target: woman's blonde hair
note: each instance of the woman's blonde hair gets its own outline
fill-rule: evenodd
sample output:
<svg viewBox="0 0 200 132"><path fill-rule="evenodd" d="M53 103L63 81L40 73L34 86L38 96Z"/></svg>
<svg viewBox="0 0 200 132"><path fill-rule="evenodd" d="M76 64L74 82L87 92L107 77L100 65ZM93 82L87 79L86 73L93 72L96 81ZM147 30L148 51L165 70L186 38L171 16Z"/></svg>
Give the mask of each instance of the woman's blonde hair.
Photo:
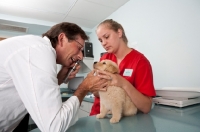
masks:
<svg viewBox="0 0 200 132"><path fill-rule="evenodd" d="M99 24L97 28L102 25L105 25L110 29L116 32L118 32L118 29L121 29L122 31L122 38L123 40L127 45L128 41L128 40L125 34L125 32L122 26L122 25L115 21L111 19L107 19L105 20Z"/></svg>

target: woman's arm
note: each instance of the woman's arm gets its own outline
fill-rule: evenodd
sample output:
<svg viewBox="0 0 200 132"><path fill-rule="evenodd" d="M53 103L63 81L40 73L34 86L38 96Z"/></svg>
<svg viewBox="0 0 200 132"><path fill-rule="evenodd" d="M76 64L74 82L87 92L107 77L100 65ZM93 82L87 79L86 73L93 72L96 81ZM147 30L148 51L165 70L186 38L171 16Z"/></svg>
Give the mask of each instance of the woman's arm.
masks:
<svg viewBox="0 0 200 132"><path fill-rule="evenodd" d="M151 109L152 103L152 97L147 96L138 91L131 83L122 77L121 78L123 79L122 83L122 87L126 92L131 99L134 104L135 104L138 109L144 113L148 113Z"/></svg>

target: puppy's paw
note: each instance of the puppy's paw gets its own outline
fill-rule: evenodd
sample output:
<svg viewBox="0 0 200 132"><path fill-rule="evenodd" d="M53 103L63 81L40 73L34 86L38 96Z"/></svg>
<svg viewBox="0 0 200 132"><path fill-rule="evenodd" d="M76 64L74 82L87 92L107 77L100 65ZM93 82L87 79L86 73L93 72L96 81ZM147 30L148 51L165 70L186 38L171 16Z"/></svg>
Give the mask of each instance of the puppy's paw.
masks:
<svg viewBox="0 0 200 132"><path fill-rule="evenodd" d="M114 118L113 117L110 119L110 123L115 123L119 122L120 119Z"/></svg>
<svg viewBox="0 0 200 132"><path fill-rule="evenodd" d="M97 114L96 117L96 118L100 118L98 119L103 118L105 117L101 114Z"/></svg>

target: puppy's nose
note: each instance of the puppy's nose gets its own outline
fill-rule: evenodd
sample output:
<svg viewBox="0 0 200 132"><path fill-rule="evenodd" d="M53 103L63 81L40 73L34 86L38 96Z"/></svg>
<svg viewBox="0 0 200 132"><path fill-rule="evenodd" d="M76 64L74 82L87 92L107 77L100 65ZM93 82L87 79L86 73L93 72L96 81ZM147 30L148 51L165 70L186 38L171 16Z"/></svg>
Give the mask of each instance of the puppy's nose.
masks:
<svg viewBox="0 0 200 132"><path fill-rule="evenodd" d="M95 65L97 62L94 62Z"/></svg>

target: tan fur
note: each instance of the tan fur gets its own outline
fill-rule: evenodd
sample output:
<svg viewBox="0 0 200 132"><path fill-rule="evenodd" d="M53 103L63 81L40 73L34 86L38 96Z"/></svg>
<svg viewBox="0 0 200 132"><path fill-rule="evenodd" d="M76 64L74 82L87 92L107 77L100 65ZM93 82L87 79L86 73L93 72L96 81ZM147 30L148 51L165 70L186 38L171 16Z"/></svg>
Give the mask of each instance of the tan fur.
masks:
<svg viewBox="0 0 200 132"><path fill-rule="evenodd" d="M111 123L115 123L119 122L122 116L131 116L137 113L137 109L133 103L132 102L130 98L122 88L115 86L109 86L106 92L103 92L99 91L100 101L100 114L97 114L96 118L104 118L106 115L107 114L111 112L112 113L112 117L110 120ZM100 62L95 62L93 66L94 66L94 70L95 69L106 71L113 73L119 73L119 69L117 65L117 64L110 60L103 60Z"/></svg>

